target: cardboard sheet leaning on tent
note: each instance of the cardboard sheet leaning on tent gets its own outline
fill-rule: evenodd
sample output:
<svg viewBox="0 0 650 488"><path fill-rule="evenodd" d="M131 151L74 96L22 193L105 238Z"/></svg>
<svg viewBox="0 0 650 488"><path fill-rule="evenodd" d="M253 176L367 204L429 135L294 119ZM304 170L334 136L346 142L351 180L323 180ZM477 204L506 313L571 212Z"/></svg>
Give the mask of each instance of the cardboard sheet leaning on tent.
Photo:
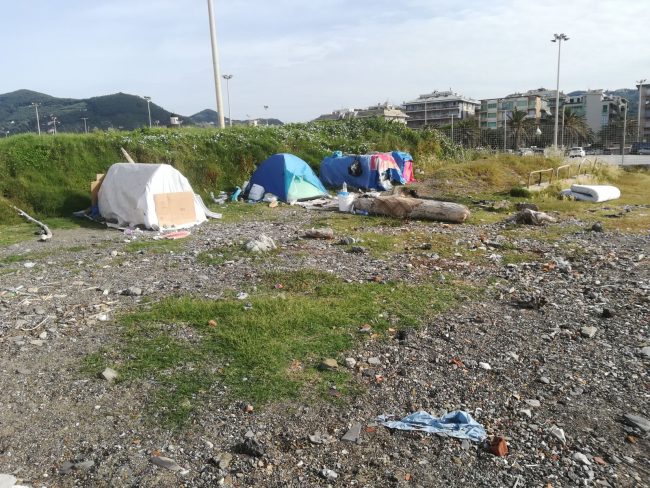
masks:
<svg viewBox="0 0 650 488"><path fill-rule="evenodd" d="M117 163L112 165L104 176L100 176L93 188L93 198L96 193L97 213L112 227L124 228L141 226L153 230L175 230L188 228L200 224L209 218L221 218L221 214L211 212L205 205L200 196L195 194L188 180L178 170L167 164L143 164Z"/></svg>

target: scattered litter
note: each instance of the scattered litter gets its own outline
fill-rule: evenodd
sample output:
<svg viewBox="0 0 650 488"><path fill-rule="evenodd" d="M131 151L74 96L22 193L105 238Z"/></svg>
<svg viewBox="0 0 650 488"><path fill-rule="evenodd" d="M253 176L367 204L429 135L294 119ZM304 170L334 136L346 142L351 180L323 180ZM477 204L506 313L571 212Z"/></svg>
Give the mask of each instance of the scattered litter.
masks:
<svg viewBox="0 0 650 488"><path fill-rule="evenodd" d="M186 230L181 230L183 231L178 231L169 233L162 235L163 239L167 239L172 240L181 239L191 235L191 232Z"/></svg>
<svg viewBox="0 0 650 488"><path fill-rule="evenodd" d="M189 473L189 470L183 468L175 461L173 459L161 456L151 456L150 461L157 466L173 471L178 472L182 475Z"/></svg>
<svg viewBox="0 0 650 488"><path fill-rule="evenodd" d="M358 443L360 441L361 431L361 427L362 427L361 423L354 423L342 438L343 441Z"/></svg>
<svg viewBox="0 0 650 488"><path fill-rule="evenodd" d="M248 293L243 292L239 292L236 298L240 300L244 300L248 298Z"/></svg>
<svg viewBox="0 0 650 488"><path fill-rule="evenodd" d="M26 262L22 265L26 268L32 268L34 267L36 263L32 262Z"/></svg>
<svg viewBox="0 0 650 488"><path fill-rule="evenodd" d="M311 435L308 436L311 443L316 444L329 444L335 442L336 440L333 436L320 433L321 432L316 432L315 434Z"/></svg>
<svg viewBox="0 0 650 488"><path fill-rule="evenodd" d="M265 252L278 248L273 240L273 239L261 233L257 238L248 240L245 244L245 249L250 252L259 253Z"/></svg>
<svg viewBox="0 0 650 488"><path fill-rule="evenodd" d="M486 438L486 433L484 427L473 419L469 413L462 411L454 411L437 418L424 411L419 411L405 417L400 421L389 421L386 416L382 415L377 418L385 427L393 429L421 431L426 432L463 439L468 439L475 442L480 442Z"/></svg>
<svg viewBox="0 0 650 488"><path fill-rule="evenodd" d="M338 478L338 474L334 471L326 468L323 468L319 473L323 478L329 481L334 481Z"/></svg>
<svg viewBox="0 0 650 488"><path fill-rule="evenodd" d="M333 229L329 228L321 228L317 229L313 228L306 232L305 237L309 238L318 239L331 239L334 237L334 233Z"/></svg>
<svg viewBox="0 0 650 488"><path fill-rule="evenodd" d="M535 211L528 208L519 211L515 214L506 220L518 224L530 225L534 225L539 226L544 225L549 222L551 223L556 222L555 218L543 212Z"/></svg>
<svg viewBox="0 0 650 488"><path fill-rule="evenodd" d="M508 448L506 440L503 437L497 436L492 441L489 446L489 452L496 456L503 457L508 454Z"/></svg>
<svg viewBox="0 0 650 488"><path fill-rule="evenodd" d="M220 191L218 196L216 198L213 192L210 192L210 197L213 202L220 205L225 203L228 198L228 196L226 192L222 191Z"/></svg>
<svg viewBox="0 0 650 488"><path fill-rule="evenodd" d="M577 200L593 202L601 202L618 199L621 195L620 191L617 187L609 185L579 185L573 184L570 189L565 189L560 192L561 195L571 197Z"/></svg>
<svg viewBox="0 0 650 488"><path fill-rule="evenodd" d="M549 430L549 432L563 444L566 444L566 437L564 431L560 428L556 426L552 426Z"/></svg>

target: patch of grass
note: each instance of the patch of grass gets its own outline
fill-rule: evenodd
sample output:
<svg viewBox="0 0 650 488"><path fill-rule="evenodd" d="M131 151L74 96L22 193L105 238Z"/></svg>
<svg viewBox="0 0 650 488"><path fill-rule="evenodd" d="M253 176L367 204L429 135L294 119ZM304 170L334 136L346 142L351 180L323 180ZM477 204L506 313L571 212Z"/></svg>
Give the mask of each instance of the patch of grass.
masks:
<svg viewBox="0 0 650 488"><path fill-rule="evenodd" d="M133 241L125 244L124 251L133 253L143 251L154 254L160 254L172 252L178 252L182 250L185 245L184 239L173 240L171 239L160 239L158 240L147 240Z"/></svg>
<svg viewBox="0 0 650 488"><path fill-rule="evenodd" d="M35 234L37 230L36 226L29 224L17 224L13 225L0 225L0 246L7 246L21 242L32 240L36 241L37 238Z"/></svg>
<svg viewBox="0 0 650 488"><path fill-rule="evenodd" d="M231 400L243 400L260 404L305 395L322 395L326 385L335 384L343 394L350 388L350 377L342 373L323 373L316 368L324 357L338 358L357 341L357 329L368 322L378 334L385 334L392 321L399 320L400 326L419 326L456 302L460 287L448 283L413 286L402 283L349 284L331 274L310 270L287 273L274 272L265 275L257 291L248 298L253 307L245 311L243 302L237 299L205 300L186 297L169 298L122 318L124 340L112 350L89 356L86 361L86 370L90 366L96 372L106 365L116 367L125 381L135 381L146 378L157 385L155 399L151 406L171 425L179 425L188 418L202 395L219 385L227 387ZM274 288L278 282L284 284L281 290ZM301 364L300 368L291 368L291 364ZM216 326L209 325L210 320L216 321Z"/></svg>

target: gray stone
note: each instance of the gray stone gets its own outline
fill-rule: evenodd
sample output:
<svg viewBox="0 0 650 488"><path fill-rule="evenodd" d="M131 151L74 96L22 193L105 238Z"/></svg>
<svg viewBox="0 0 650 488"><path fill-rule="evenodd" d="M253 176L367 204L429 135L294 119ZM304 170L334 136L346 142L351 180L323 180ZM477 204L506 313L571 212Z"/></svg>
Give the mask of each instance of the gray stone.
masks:
<svg viewBox="0 0 650 488"><path fill-rule="evenodd" d="M181 474L187 474L188 470L183 469L177 462L170 458L165 457L161 456L153 456L149 459L154 465L173 471L178 472Z"/></svg>
<svg viewBox="0 0 650 488"><path fill-rule="evenodd" d="M360 439L361 429L362 426L361 423L354 423L342 438L343 441L352 442L356 442L358 443Z"/></svg>
<svg viewBox="0 0 650 488"><path fill-rule="evenodd" d="M269 237L263 234L256 238L248 240L245 244L245 249L250 252L258 253L267 252L277 248L275 242Z"/></svg>
<svg viewBox="0 0 650 488"><path fill-rule="evenodd" d="M219 453L218 455L214 457L215 464L217 464L220 469L227 469L229 466L231 462L233 457L232 454L228 453Z"/></svg>
<svg viewBox="0 0 650 488"><path fill-rule="evenodd" d="M17 479L13 476L8 474L0 474L0 488L12 488L15 484Z"/></svg>
<svg viewBox="0 0 650 488"><path fill-rule="evenodd" d="M356 360L353 358L350 357L345 359L346 367L350 368L348 369L353 369L356 365Z"/></svg>
<svg viewBox="0 0 650 488"><path fill-rule="evenodd" d="M492 368L490 364L486 362L479 362L478 364L481 369L487 370L491 370Z"/></svg>
<svg viewBox="0 0 650 488"><path fill-rule="evenodd" d="M334 481L338 478L338 474L334 471L326 468L323 468L319 473L323 478L329 481Z"/></svg>
<svg viewBox="0 0 650 488"><path fill-rule="evenodd" d="M549 430L549 432L563 444L566 444L566 439L564 431L560 428L556 426L552 426Z"/></svg>
<svg viewBox="0 0 650 488"><path fill-rule="evenodd" d="M334 370L338 369L338 364L336 360L335 359L327 358L329 359L324 359L320 364L320 369L325 370Z"/></svg>
<svg viewBox="0 0 650 488"><path fill-rule="evenodd" d="M597 332L597 328L592 326L588 326L586 327L582 327L580 332L583 337L588 338L593 338Z"/></svg>
<svg viewBox="0 0 650 488"><path fill-rule="evenodd" d="M650 432L650 420L641 416L627 413L623 415L623 419L625 423L644 432Z"/></svg>
<svg viewBox="0 0 650 488"><path fill-rule="evenodd" d="M603 232L603 227L602 223L598 222L597 222L592 225L591 230L594 232Z"/></svg>
<svg viewBox="0 0 650 488"><path fill-rule="evenodd" d="M76 463L75 462L74 468L78 470L88 471L89 470L93 468L95 464L93 460L86 460L88 461L84 461Z"/></svg>
<svg viewBox="0 0 650 488"><path fill-rule="evenodd" d="M539 381L544 384L550 384L550 379L547 377L540 377Z"/></svg>
<svg viewBox="0 0 650 488"><path fill-rule="evenodd" d="M526 404L530 405L529 406L537 408L541 406L541 402L539 400L533 399L528 399L524 400Z"/></svg>
<svg viewBox="0 0 650 488"><path fill-rule="evenodd" d="M587 456L582 453L578 452L575 452L572 457L575 461L582 464L587 466L591 465L591 463L587 457Z"/></svg>
<svg viewBox="0 0 650 488"><path fill-rule="evenodd" d="M382 364L380 358L376 357L372 357L368 359L368 364L372 365L373 366L379 366Z"/></svg>
<svg viewBox="0 0 650 488"><path fill-rule="evenodd" d="M470 446L470 444L468 440L467 439L463 439L461 445L461 449L465 450L469 450Z"/></svg>
<svg viewBox="0 0 650 488"><path fill-rule="evenodd" d="M650 346L645 346L647 347L644 347L639 350L639 354L643 357L648 358L650 359Z"/></svg>
<svg viewBox="0 0 650 488"><path fill-rule="evenodd" d="M101 377L110 382L112 382L117 379L119 375L118 374L114 369L108 367L101 373Z"/></svg>
<svg viewBox="0 0 650 488"><path fill-rule="evenodd" d="M142 289L137 287L129 287L121 292L122 295L129 296L141 296L142 294Z"/></svg>
<svg viewBox="0 0 650 488"><path fill-rule="evenodd" d="M59 469L59 473L62 474L68 474L74 467L74 463L70 462L71 461L65 461Z"/></svg>

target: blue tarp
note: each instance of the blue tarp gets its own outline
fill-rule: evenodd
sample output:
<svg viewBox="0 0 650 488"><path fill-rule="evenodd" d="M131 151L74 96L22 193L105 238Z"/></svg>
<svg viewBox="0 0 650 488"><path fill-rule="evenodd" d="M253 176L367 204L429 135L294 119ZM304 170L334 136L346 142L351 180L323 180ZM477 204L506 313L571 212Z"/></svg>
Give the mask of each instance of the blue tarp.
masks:
<svg viewBox="0 0 650 488"><path fill-rule="evenodd" d="M413 161L411 154L401 151L393 151L391 154L402 172L403 174L404 170L405 162L408 161Z"/></svg>
<svg viewBox="0 0 650 488"><path fill-rule="evenodd" d="M294 155L286 153L280 153L272 156L262 162L252 176L247 187L244 192L246 196L253 185L257 184L263 187L265 193L271 193L277 196L279 200L286 202L292 200L303 200L327 195L327 191L317 176L305 161Z"/></svg>
<svg viewBox="0 0 650 488"><path fill-rule="evenodd" d="M331 156L323 158L320 168L320 178L327 187L340 188L344 182L350 187L366 190L389 190L393 184L405 184L397 164L390 154L382 153L367 155L343 155L338 151Z"/></svg>
<svg viewBox="0 0 650 488"><path fill-rule="evenodd" d="M469 413L462 411L456 411L450 412L439 418L434 417L428 413L423 411L419 411L405 417L400 421L388 421L384 415L377 418L385 426L392 429L421 431L479 442L483 441L487 436L484 427L473 419Z"/></svg>

